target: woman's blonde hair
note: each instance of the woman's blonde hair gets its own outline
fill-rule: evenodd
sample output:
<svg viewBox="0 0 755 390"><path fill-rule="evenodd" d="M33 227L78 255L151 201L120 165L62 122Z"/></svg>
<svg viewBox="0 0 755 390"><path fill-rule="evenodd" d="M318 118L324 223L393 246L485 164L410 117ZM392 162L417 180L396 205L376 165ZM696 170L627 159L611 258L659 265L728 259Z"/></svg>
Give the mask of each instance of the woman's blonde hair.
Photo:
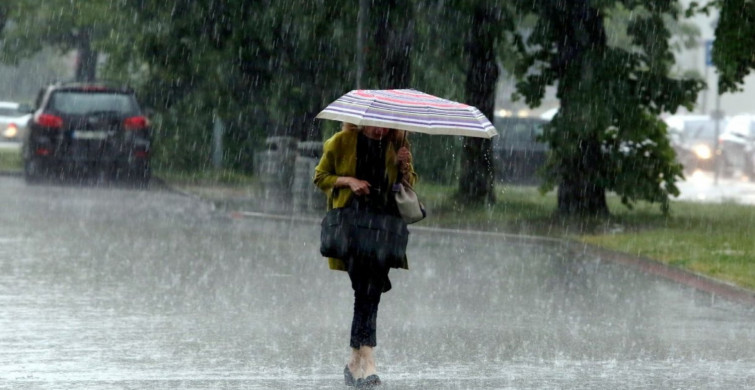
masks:
<svg viewBox="0 0 755 390"><path fill-rule="evenodd" d="M395 129L391 128L387 136L390 141L394 146L397 150L398 149L403 146L410 147L410 144L408 138L408 132ZM341 130L344 131L362 131L363 127L352 123L343 122Z"/></svg>

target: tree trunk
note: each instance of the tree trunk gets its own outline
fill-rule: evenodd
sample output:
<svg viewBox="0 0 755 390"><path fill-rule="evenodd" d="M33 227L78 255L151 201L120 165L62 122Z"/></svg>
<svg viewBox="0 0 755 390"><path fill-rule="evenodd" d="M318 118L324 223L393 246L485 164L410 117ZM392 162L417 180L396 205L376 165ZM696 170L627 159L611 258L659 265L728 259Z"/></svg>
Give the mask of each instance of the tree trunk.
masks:
<svg viewBox="0 0 755 390"><path fill-rule="evenodd" d="M492 120L494 112L496 85L499 73L494 50L496 21L493 10L487 7L477 6L474 12L472 28L467 47L469 62L466 84L466 102L476 107L488 118ZM487 139L465 137L463 145L459 186L459 195L470 202L495 202L494 181L494 170L491 140Z"/></svg>
<svg viewBox="0 0 755 390"><path fill-rule="evenodd" d="M97 51L91 48L90 34L86 32L82 32L76 37L77 41L77 59L75 69L75 80L79 82L90 82L96 80L96 71L98 55Z"/></svg>
<svg viewBox="0 0 755 390"><path fill-rule="evenodd" d="M590 115L599 103L587 96L591 91L596 90L595 84L601 81L595 79L592 60L600 55L590 56L589 52L599 53L607 47L602 17L596 8L592 7L589 0L580 0L569 3L557 3L551 11L564 22L560 27L564 38L558 41L558 56L553 68L560 73L558 92L561 105L558 121L561 125L555 130L563 137L567 138L567 142L578 144L576 151L559 154L559 166L561 179L558 189L558 212L563 215L582 215L586 216L607 215L608 211L606 200L605 188L599 181L599 174L595 174L603 164L603 155L599 138L597 134L601 129L602 124L598 123Z"/></svg>
<svg viewBox="0 0 755 390"><path fill-rule="evenodd" d="M580 172L585 172L600 163L602 157L599 143L595 140L580 142L581 156L577 156L576 161L566 165L569 171L564 174L557 191L558 213L562 215L603 216L608 214L608 208L606 200L605 188L595 182Z"/></svg>
<svg viewBox="0 0 755 390"><path fill-rule="evenodd" d="M7 4L3 3L4 4L0 4L0 32L4 30L6 24L8 19L8 11L9 7Z"/></svg>
<svg viewBox="0 0 755 390"><path fill-rule="evenodd" d="M409 88L411 78L411 62L410 55L414 31L414 26L412 20L412 7L411 2L393 0L373 1L373 12L369 13L375 15L375 23L374 42L376 47L377 61L379 65L375 71L380 89L388 89Z"/></svg>
<svg viewBox="0 0 755 390"><path fill-rule="evenodd" d="M294 137L302 141L317 140L323 139L322 138L320 123L322 121L314 119L319 112L306 112L294 118L292 123L288 127L290 134L285 134Z"/></svg>

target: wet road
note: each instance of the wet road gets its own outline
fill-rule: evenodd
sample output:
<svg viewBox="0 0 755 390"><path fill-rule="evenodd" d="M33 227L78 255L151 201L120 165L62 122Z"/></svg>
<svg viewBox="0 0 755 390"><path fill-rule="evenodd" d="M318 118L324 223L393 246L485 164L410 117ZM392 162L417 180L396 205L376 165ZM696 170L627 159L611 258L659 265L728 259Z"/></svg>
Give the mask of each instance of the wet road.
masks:
<svg viewBox="0 0 755 390"><path fill-rule="evenodd" d="M192 198L165 191L63 186L26 186L20 178L0 177L0 366L0 387L19 389L299 389L342 389L342 370L349 352L347 343L352 300L347 275L327 270L317 253L319 229L316 224L282 220L233 219ZM638 389L737 389L755 387L755 308L727 301L555 244L536 244L489 236L414 231L409 248L411 271L392 271L393 290L383 297L379 318L377 358L385 389Z"/></svg>

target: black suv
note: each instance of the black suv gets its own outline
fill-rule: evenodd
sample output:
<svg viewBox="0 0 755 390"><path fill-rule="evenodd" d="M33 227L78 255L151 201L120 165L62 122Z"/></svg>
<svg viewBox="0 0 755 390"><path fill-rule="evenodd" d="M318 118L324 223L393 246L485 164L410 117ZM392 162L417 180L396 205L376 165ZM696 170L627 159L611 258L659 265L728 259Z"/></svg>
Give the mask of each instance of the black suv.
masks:
<svg viewBox="0 0 755 390"><path fill-rule="evenodd" d="M35 182L44 177L80 177L89 176L120 180L125 179L141 185L147 185L151 176L150 161L150 127L148 119L143 114L132 89L101 83L57 83L42 89L37 98L34 111L24 138L22 150L26 182Z"/></svg>

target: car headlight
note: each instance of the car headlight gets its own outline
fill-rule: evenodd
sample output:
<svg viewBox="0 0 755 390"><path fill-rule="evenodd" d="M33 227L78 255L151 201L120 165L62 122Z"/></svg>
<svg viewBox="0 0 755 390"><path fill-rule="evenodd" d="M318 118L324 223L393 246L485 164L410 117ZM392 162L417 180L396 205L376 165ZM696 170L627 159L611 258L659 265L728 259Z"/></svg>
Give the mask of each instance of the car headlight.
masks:
<svg viewBox="0 0 755 390"><path fill-rule="evenodd" d="M14 138L17 134L18 133L17 126L14 124L9 124L3 132L3 136L6 138Z"/></svg>
<svg viewBox="0 0 755 390"><path fill-rule="evenodd" d="M695 154L699 159L706 160L712 158L713 154L711 148L707 145L701 144L699 144L694 146L693 150Z"/></svg>

